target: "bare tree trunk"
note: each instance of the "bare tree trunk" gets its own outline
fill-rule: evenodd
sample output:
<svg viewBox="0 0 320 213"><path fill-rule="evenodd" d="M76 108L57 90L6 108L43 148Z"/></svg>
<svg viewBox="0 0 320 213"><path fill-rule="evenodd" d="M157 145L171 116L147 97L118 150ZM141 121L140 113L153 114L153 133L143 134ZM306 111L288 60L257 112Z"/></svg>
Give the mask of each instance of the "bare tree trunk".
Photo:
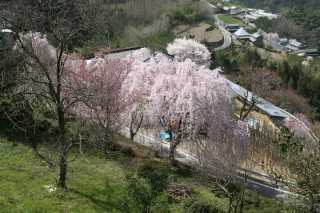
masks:
<svg viewBox="0 0 320 213"><path fill-rule="evenodd" d="M137 113L134 115L132 115L132 119L130 125L130 137L131 141L133 141L134 137L138 131L142 123L143 119L143 115L142 114L140 120L135 128L134 126L135 126L134 124L137 117L138 116Z"/></svg>
<svg viewBox="0 0 320 213"><path fill-rule="evenodd" d="M169 131L170 141L170 150L169 155L170 159L174 159L175 157L175 152L177 147L180 143L182 140L182 136L180 126L181 128L181 121L179 121L179 123L177 127L178 129L178 135L174 136L177 138L174 138L173 133L171 128L171 124L170 127Z"/></svg>
<svg viewBox="0 0 320 213"><path fill-rule="evenodd" d="M174 159L175 157L175 150L176 146L175 143L175 139L174 139L171 127L171 124L170 127L168 131L170 140L169 155L170 159Z"/></svg>
<svg viewBox="0 0 320 213"><path fill-rule="evenodd" d="M66 140L65 134L65 117L63 109L58 104L57 110L58 118L59 132L60 152L59 161L59 165L60 169L59 174L58 186L62 188L67 188L66 183L67 168L68 158L68 151L69 147ZM60 90L57 94L58 97L60 93Z"/></svg>
<svg viewBox="0 0 320 213"><path fill-rule="evenodd" d="M247 91L247 93L245 97L244 103L241 109L240 114L240 120L242 120L243 121L248 115L251 111L254 105L255 105L255 102L252 96L252 101L251 99L252 103L250 104L247 102L249 102L248 99L249 95L249 91ZM247 106L248 103L249 106L249 108L247 109L245 109ZM246 110L246 112L244 111Z"/></svg>
<svg viewBox="0 0 320 213"><path fill-rule="evenodd" d="M170 159L175 159L175 153L176 147L177 147L179 143L178 144L176 140L172 138L170 142L170 150L169 155Z"/></svg>
<svg viewBox="0 0 320 213"><path fill-rule="evenodd" d="M67 160L68 148L63 146L62 147L60 153L60 158L59 165L60 169L59 174L59 178L58 183L57 183L59 187L67 189L66 183L67 169Z"/></svg>

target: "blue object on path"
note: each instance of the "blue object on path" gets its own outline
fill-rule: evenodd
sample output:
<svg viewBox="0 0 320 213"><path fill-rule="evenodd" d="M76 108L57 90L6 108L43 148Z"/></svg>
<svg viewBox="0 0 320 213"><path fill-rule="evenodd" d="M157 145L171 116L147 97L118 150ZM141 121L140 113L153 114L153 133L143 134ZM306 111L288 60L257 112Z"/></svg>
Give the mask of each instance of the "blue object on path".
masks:
<svg viewBox="0 0 320 213"><path fill-rule="evenodd" d="M169 133L165 132L167 131L163 131L159 133L158 136L162 139L170 139L170 137ZM172 137L175 138L176 138L176 136L173 132L172 134Z"/></svg>

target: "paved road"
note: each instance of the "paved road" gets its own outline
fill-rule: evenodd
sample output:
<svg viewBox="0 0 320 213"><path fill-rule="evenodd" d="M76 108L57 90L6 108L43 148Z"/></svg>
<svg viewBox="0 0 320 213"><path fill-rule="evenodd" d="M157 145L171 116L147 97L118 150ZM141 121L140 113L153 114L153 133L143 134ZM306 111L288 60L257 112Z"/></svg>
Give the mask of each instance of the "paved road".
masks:
<svg viewBox="0 0 320 213"><path fill-rule="evenodd" d="M230 46L232 42L237 45L241 46L242 45L237 39L233 38L230 32L225 29L225 28L220 25L220 20L219 22L218 15L220 14L216 14L212 16L214 21L215 27L219 28L219 29L223 35L224 39L224 44L221 46L214 49L217 50L224 49Z"/></svg>
<svg viewBox="0 0 320 213"><path fill-rule="evenodd" d="M219 28L219 29L221 32L224 38L224 44L221 46L217 48L214 49L217 50L218 50L226 48L230 46L232 41L231 38L230 34L225 28L220 25L220 22L217 16L218 15L213 15L213 19L214 21L215 27Z"/></svg>
<svg viewBox="0 0 320 213"><path fill-rule="evenodd" d="M250 178L247 188L258 193L259 194L266 197L278 200L282 202L286 202L287 198L288 192L284 190L276 188L276 187L269 183L260 179ZM146 134L145 132L138 132L135 137L135 141L143 145L168 155L169 153L169 143L154 136ZM182 150L182 149L178 147L176 153L176 157L175 159L181 162L194 167L198 165L197 161L198 161L196 157L188 154L186 150ZM129 137L130 133L128 128L125 128L122 133L124 136ZM239 182L244 179L239 175L237 177Z"/></svg>

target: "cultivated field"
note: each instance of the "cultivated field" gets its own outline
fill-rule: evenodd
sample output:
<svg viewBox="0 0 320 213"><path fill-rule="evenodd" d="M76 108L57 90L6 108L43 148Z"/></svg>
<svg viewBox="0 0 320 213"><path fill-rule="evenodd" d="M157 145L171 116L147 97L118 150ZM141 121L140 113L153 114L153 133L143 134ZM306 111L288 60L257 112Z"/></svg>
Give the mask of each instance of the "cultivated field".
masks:
<svg viewBox="0 0 320 213"><path fill-rule="evenodd" d="M212 25L210 25L206 23L202 23L197 26L190 29L180 34L179 35L179 36L184 37L189 37L190 35L195 36L195 38L199 41L201 41L205 39L209 42L215 42L220 41L223 37L223 36L220 31L220 30L215 28L214 30L210 31L204 31L211 26Z"/></svg>

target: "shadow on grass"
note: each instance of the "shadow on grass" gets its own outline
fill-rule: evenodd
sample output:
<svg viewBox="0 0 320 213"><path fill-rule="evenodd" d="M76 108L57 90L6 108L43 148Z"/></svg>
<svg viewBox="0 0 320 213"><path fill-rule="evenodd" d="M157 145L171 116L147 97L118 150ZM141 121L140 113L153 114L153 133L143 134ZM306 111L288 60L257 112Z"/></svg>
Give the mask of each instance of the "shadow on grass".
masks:
<svg viewBox="0 0 320 213"><path fill-rule="evenodd" d="M0 118L0 136L1 138L11 142L13 142L14 145L17 145L17 142L21 142L25 140L22 140L25 138L23 133L21 132L23 131L19 131L17 127L13 127L15 126L8 120L3 118Z"/></svg>
<svg viewBox="0 0 320 213"><path fill-rule="evenodd" d="M56 165L49 161L49 159L45 157L41 154L39 153L35 153L35 157L36 156L41 159L45 161L49 166L49 168L51 168L54 172Z"/></svg>
<svg viewBox="0 0 320 213"><path fill-rule="evenodd" d="M95 191L95 194L104 194L106 198L105 200L97 198L96 198L94 194L86 193L82 191L75 189L70 189L71 192L88 199L98 207L95 210L98 212L102 212L111 211L117 208L117 204L115 200L111 200L112 197L114 196L112 191L108 196L108 194L104 188L104 190L100 190L96 188L91 190Z"/></svg>

